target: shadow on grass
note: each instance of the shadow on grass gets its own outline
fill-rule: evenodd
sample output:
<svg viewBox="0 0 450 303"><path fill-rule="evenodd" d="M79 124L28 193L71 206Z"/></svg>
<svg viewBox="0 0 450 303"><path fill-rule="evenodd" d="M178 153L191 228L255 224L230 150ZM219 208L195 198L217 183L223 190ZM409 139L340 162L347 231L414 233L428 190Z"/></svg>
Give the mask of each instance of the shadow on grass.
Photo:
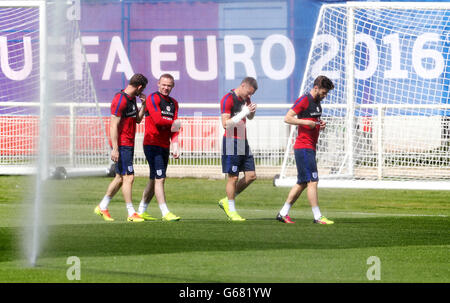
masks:
<svg viewBox="0 0 450 303"><path fill-rule="evenodd" d="M90 273L101 274L111 276L120 277L122 276L125 281L130 278L130 275L132 275L134 279L137 279L141 281L165 281L171 283L218 283L223 282L219 280L207 279L204 278L198 279L191 277L185 277L173 274L159 274L145 273L133 271L131 272L129 271L111 270L89 268L84 270L84 274L89 275ZM47 265L43 268L57 270L63 272L67 271L67 266L49 266Z"/></svg>
<svg viewBox="0 0 450 303"><path fill-rule="evenodd" d="M437 217L379 217L375 218L339 218L334 225L324 226L314 224L308 219L298 219L295 224L283 224L271 218L252 219L245 222L230 222L222 220L186 220L178 222L113 223L101 222L96 224L57 225L49 227L47 242L40 257L94 256L143 255L177 253L199 251L242 251L284 249L335 249L427 245L445 245L450 243L450 237L444 226L448 226L449 219ZM18 258L17 247L23 231L17 228L0 228L0 262L9 261Z"/></svg>

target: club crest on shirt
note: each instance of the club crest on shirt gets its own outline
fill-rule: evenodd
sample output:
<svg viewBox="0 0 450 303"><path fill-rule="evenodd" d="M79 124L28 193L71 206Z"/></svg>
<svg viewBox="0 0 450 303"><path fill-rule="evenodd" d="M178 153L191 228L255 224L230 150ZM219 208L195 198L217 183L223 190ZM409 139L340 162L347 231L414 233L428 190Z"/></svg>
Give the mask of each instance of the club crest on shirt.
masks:
<svg viewBox="0 0 450 303"><path fill-rule="evenodd" d="M169 111L171 110L171 107L170 106L166 106L166 110Z"/></svg>

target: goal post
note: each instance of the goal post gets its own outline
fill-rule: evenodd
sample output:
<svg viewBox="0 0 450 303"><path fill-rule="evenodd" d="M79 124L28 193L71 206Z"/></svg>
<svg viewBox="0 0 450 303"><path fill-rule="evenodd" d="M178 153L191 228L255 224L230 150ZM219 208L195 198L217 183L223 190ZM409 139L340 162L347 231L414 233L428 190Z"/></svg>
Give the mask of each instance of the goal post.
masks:
<svg viewBox="0 0 450 303"><path fill-rule="evenodd" d="M0 174L35 174L37 169L44 179L49 175L64 172L63 176L93 175L106 175L111 165L109 158L110 149L106 129L106 121L102 116L84 49L82 45L78 20L69 18L67 1L0 1L0 88L1 92L0 101Z"/></svg>
<svg viewBox="0 0 450 303"><path fill-rule="evenodd" d="M318 185L323 187L368 188L450 189L450 141L449 130L450 107L448 90L450 82L450 3L436 2L348 2L344 4L326 4L321 7L312 41L299 95L309 91L317 75L325 75L334 81L335 87L322 102L323 113L321 118L327 122L327 128L320 134L317 149L317 160L320 181ZM273 182L278 186L293 186L296 182L296 168L293 153L293 142L297 134L296 127L292 127L280 173Z"/></svg>

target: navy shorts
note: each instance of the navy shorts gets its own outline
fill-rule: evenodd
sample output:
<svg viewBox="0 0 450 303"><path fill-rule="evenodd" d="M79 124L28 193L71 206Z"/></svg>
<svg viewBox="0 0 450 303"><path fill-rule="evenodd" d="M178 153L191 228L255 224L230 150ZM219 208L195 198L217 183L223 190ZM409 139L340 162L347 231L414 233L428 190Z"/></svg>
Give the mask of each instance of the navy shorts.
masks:
<svg viewBox="0 0 450 303"><path fill-rule="evenodd" d="M315 150L311 149L294 149L297 171L298 172L297 177L297 184L306 183L312 181L319 181L317 169L316 154Z"/></svg>
<svg viewBox="0 0 450 303"><path fill-rule="evenodd" d="M229 138L223 137L222 160L222 172L232 175L239 175L239 172L251 171L255 171L255 164L253 155L251 153L247 140L240 140Z"/></svg>
<svg viewBox="0 0 450 303"><path fill-rule="evenodd" d="M134 153L134 147L130 146L119 146L119 158L117 163L116 164L116 168L115 170L116 174L123 175L133 175L134 173L133 163Z"/></svg>
<svg viewBox="0 0 450 303"><path fill-rule="evenodd" d="M170 153L169 148L164 148L159 146L151 145L144 145L144 151L147 161L149 165L150 173L150 179L157 179L166 178L166 172L168 164L169 156Z"/></svg>

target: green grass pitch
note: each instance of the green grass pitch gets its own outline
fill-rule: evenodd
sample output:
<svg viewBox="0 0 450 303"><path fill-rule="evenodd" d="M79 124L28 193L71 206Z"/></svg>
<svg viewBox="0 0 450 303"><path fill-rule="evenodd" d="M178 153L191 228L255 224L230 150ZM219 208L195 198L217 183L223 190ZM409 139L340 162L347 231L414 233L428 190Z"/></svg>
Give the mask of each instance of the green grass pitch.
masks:
<svg viewBox="0 0 450 303"><path fill-rule="evenodd" d="M110 178L83 178L48 181L45 210L47 226L42 247L36 267L29 267L23 255L22 244L32 206L34 185L32 177L2 176L0 182L0 282L121 282L195 283L222 282L254 283L351 282L443 282L450 283L449 252L450 237L449 233L450 191L436 191L319 189L319 197L322 213L337 222L330 226L312 225L312 211L303 195L289 213L297 222L291 225L279 223L275 218L290 188L274 188L270 180L257 180L238 197L236 203L239 213L247 218L247 222L228 222L216 202L224 196L225 180L169 179L165 182L169 209L183 219L179 222L162 222L126 223L126 211L121 192L111 201L110 211L116 222L105 222L92 211L103 196ZM69 256L77 256L80 261L80 280L68 280L66 274L71 265L66 263ZM366 262L370 256L378 256L380 280L368 280L367 273L374 264ZM133 191L134 204L136 209L147 178L136 178ZM156 201L152 200L149 210L152 215L161 217Z"/></svg>

